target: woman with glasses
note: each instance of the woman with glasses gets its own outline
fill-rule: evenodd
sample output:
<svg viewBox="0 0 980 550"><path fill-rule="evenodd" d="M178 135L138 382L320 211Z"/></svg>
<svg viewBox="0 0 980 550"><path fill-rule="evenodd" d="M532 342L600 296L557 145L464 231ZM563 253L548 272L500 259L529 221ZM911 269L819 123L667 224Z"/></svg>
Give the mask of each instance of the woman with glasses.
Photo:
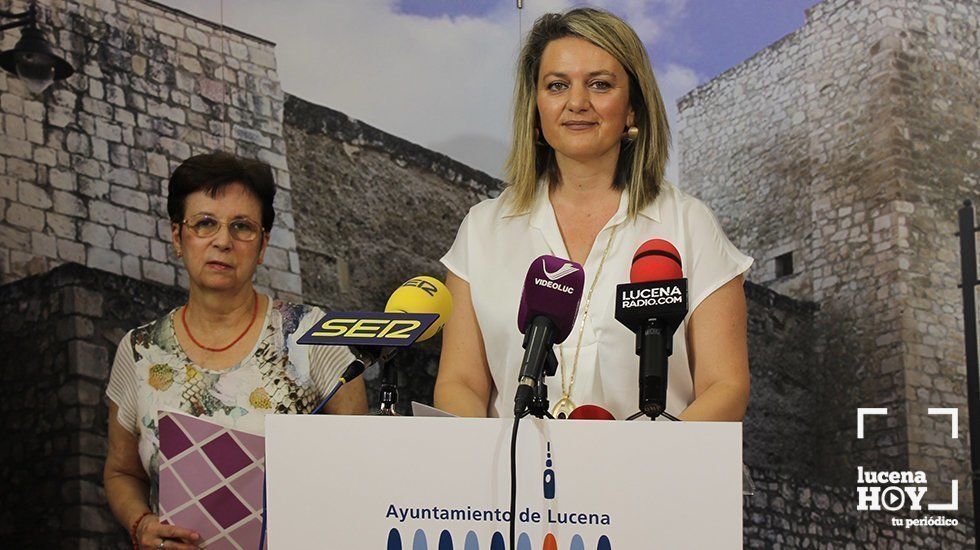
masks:
<svg viewBox="0 0 980 550"><path fill-rule="evenodd" d="M183 260L189 292L187 302L155 321L130 331L119 344L107 389L109 404L109 445L104 475L107 498L116 518L129 530L135 548L195 549L204 542L200 534L178 526L161 524L154 512L158 498L159 445L157 421L159 411L175 410L219 424L261 435L266 414L310 413L353 358L345 347L299 346L296 341L324 314L318 308L271 299L253 288L253 277L266 252L275 214L273 207L275 185L269 165L223 153L197 155L184 161L171 175L167 205L176 257ZM368 410L362 381L356 380L344 386L324 410L330 414L359 414Z"/></svg>

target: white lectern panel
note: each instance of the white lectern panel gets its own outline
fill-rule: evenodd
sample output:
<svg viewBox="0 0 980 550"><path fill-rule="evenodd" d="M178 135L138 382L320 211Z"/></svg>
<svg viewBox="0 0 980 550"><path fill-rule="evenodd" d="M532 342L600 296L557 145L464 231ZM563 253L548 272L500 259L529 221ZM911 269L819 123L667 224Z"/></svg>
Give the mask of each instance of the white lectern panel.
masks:
<svg viewBox="0 0 980 550"><path fill-rule="evenodd" d="M270 549L358 549L435 550L444 548L497 550L508 537L510 471L509 454L512 419L474 419L268 415L266 429ZM548 548L594 550L742 548L742 484L741 427L740 423L548 421L522 419L518 441L518 535L524 534L517 550Z"/></svg>

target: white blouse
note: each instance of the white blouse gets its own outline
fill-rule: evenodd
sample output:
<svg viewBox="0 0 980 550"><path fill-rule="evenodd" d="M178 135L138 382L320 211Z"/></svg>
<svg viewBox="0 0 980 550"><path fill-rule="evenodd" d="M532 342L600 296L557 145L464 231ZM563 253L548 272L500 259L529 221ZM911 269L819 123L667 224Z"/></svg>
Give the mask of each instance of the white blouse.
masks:
<svg viewBox="0 0 980 550"><path fill-rule="evenodd" d="M750 268L753 260L731 244L714 215L702 202L680 191L674 185L665 182L656 200L640 211L632 222L627 215L627 193L622 193L619 209L599 233L583 267L586 275L583 297L572 332L556 352L560 362L564 357L566 377L571 374L586 298L608 242L610 249L592 298L582 337L571 400L577 405L596 404L608 410L619 420L638 411L638 358L635 353L635 335L615 319L615 286L628 281L633 254L646 241L655 237L671 242L680 252L684 277L688 278L689 312L673 337L673 353L669 360L667 411L676 416L693 401L693 381L689 367L685 333L691 313L714 291ZM510 191L473 206L462 222L455 241L441 261L454 274L469 283L472 301L481 332L494 385L489 410L490 416L511 416L523 351L523 336L517 327L517 314L525 275L533 259L545 254L569 258L550 202L542 184L530 212L514 215L507 200ZM552 406L561 398L561 369L547 381L549 401ZM608 239L617 225L611 244Z"/></svg>

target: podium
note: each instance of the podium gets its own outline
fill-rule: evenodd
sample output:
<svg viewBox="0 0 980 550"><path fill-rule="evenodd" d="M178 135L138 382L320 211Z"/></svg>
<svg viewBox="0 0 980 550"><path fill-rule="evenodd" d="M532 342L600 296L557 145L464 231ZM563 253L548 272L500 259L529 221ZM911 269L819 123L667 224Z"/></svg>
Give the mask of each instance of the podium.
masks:
<svg viewBox="0 0 980 550"><path fill-rule="evenodd" d="M289 549L504 550L509 536L511 419L268 415L266 420L267 500L269 549ZM521 420L517 445L517 550L729 549L742 547L742 461L741 423L556 421L527 418Z"/></svg>

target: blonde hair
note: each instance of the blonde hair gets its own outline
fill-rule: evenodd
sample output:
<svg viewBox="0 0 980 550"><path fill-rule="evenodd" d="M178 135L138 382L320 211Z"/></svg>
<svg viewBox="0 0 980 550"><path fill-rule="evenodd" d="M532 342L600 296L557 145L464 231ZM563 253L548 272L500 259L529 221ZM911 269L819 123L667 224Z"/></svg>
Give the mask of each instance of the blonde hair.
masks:
<svg viewBox="0 0 980 550"><path fill-rule="evenodd" d="M643 44L632 28L621 19L605 11L589 8L578 8L562 14L550 13L539 18L530 31L519 56L515 87L512 143L505 169L509 183L511 206L517 214L529 211L534 201L538 181L545 175L550 185L558 184L558 171L553 149L538 138L539 119L536 102L538 72L545 47L554 40L566 37L577 37L588 41L612 55L625 69L629 77L629 99L639 133L635 140L624 143L621 149L613 186L625 189L629 196L628 205L631 218L655 199L663 181L668 156L670 136L664 103Z"/></svg>

